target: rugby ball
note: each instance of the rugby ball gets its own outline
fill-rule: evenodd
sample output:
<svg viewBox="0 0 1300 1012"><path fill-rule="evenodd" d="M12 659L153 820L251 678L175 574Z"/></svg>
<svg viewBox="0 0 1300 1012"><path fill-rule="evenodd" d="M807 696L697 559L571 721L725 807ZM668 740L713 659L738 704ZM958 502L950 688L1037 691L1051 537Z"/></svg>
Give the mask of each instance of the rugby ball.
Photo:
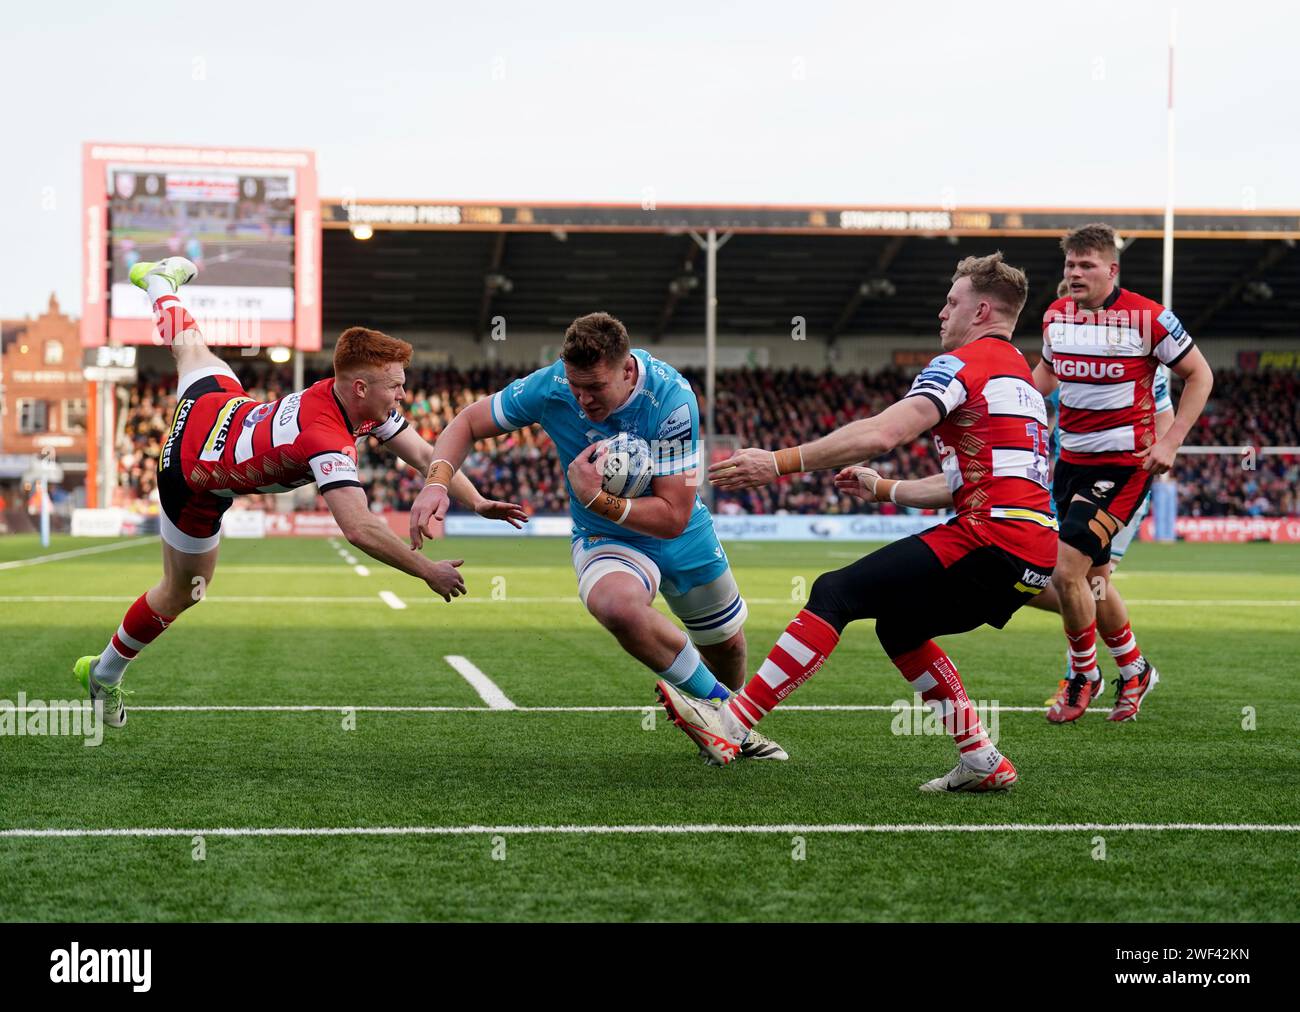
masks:
<svg viewBox="0 0 1300 1012"><path fill-rule="evenodd" d="M652 456L649 444L644 439L626 432L621 432L603 443L605 455L604 460L602 486L608 493L626 498L638 497L646 493L654 477Z"/></svg>

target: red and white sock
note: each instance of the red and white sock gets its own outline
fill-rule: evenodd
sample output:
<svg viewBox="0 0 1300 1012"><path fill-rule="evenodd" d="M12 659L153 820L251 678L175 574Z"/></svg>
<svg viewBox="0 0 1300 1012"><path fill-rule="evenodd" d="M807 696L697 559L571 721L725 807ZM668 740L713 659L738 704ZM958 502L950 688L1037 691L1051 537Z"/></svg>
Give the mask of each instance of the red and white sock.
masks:
<svg viewBox="0 0 1300 1012"><path fill-rule="evenodd" d="M1126 622L1120 629L1112 633L1102 632L1103 638L1120 671L1121 676L1126 680L1137 676L1145 669L1146 663L1131 630L1130 624Z"/></svg>
<svg viewBox="0 0 1300 1012"><path fill-rule="evenodd" d="M804 609L789 625L755 675L725 704L744 727L750 730L782 700L817 671L837 645L840 635L829 623Z"/></svg>
<svg viewBox="0 0 1300 1012"><path fill-rule="evenodd" d="M1084 629L1076 632L1065 631L1069 646L1072 672L1074 676L1084 675L1090 681L1098 681L1101 676L1097 661L1096 638L1096 621Z"/></svg>
<svg viewBox="0 0 1300 1012"><path fill-rule="evenodd" d="M962 759L972 766L987 762L995 749L983 727L975 707L970 703L956 667L946 653L932 641L927 641L919 647L891 659L925 704L938 714L957 747Z"/></svg>
<svg viewBox="0 0 1300 1012"><path fill-rule="evenodd" d="M178 336L190 331L198 332L198 326L173 289L169 281L156 275L151 275L147 281L147 290L153 305L155 325L164 345L170 347Z"/></svg>
<svg viewBox="0 0 1300 1012"><path fill-rule="evenodd" d="M146 645L152 642L174 621L174 617L166 617L155 612L147 603L146 596L142 594L127 611L118 630L112 637L92 669L95 680L102 684L112 684L120 681L126 667Z"/></svg>

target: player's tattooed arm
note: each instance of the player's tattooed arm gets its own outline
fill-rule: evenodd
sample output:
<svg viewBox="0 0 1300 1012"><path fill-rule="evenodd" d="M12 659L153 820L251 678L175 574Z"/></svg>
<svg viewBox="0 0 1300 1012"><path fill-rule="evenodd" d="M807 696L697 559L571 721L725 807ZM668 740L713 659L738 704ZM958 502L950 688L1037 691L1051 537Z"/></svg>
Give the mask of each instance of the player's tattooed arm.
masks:
<svg viewBox="0 0 1300 1012"><path fill-rule="evenodd" d="M680 536L689 524L696 497L696 487L690 482L687 474L664 475L653 478L652 493L632 500L634 506L623 525L633 531L664 539L670 539Z"/></svg>
<svg viewBox="0 0 1300 1012"><path fill-rule="evenodd" d="M709 477L712 484L721 489L745 489L773 483L778 477L791 473L841 467L880 456L900 445L911 442L940 421L939 410L929 398L916 396L904 398L876 416L855 421L816 441L777 451L747 448L709 467Z"/></svg>
<svg viewBox="0 0 1300 1012"><path fill-rule="evenodd" d="M686 472L655 477L648 493L630 500L604 492L602 479L605 454L605 439L591 443L573 459L566 472L573 499L630 530L661 539L670 539L680 536L688 525L695 501L696 491Z"/></svg>

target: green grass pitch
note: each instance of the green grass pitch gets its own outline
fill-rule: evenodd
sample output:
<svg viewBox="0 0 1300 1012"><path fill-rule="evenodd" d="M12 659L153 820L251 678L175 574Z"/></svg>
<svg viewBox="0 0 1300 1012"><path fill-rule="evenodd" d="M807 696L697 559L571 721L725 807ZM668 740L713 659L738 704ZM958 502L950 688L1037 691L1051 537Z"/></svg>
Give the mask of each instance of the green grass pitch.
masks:
<svg viewBox="0 0 1300 1012"><path fill-rule="evenodd" d="M921 796L916 787L955 761L946 737L895 734L896 713L833 708L889 705L906 693L866 622L850 627L833 659L789 703L830 709L777 711L763 728L790 751L791 761L708 768L658 710L536 711L538 707L650 707L653 679L582 611L564 541L480 539L435 543L434 555L464 558L472 600L442 603L420 583L365 559L370 575L359 575L326 540L227 541L210 593L129 669L131 721L90 749L78 738L0 735L0 920L588 920L1297 920L1300 833L1275 831L1080 829L970 831L981 826L1300 825L1299 548L1282 545L1135 545L1119 576L1140 643L1164 675L1135 724L1113 725L1094 712L1070 727L1048 726L1042 712L998 711L999 743L1022 774L1016 789L1004 796ZM100 650L131 600L158 578L157 541L34 565L8 565L43 554L33 537L0 539L0 700L74 698L73 659ZM1040 709L1057 681L1064 646L1056 616L1025 609L1005 628L944 639L973 699ZM727 548L751 612L747 628L752 671L797 609L800 587L872 546L742 543ZM483 827L451 835L138 836L13 836L3 830L198 829L240 828ZM444 657L467 657L522 711L491 710ZM527 833L524 827L662 827L639 833ZM666 833L662 828L710 824L795 830ZM333 710L152 710L165 707L325 706ZM62 538L48 552L73 551L105 543ZM901 831L826 832L830 826L903 827ZM360 706L457 709L343 712ZM378 596L384 590L409 605L397 611Z"/></svg>

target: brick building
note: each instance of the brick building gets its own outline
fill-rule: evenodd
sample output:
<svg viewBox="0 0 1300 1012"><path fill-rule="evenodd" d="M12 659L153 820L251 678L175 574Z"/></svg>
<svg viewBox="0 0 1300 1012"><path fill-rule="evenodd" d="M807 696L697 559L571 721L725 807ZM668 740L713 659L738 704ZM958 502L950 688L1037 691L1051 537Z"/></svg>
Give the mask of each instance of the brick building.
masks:
<svg viewBox="0 0 1300 1012"><path fill-rule="evenodd" d="M77 321L61 312L57 299L51 294L47 311L35 319L0 322L0 453L7 455L28 455L51 449L60 462L85 464L87 449L86 438L88 394Z"/></svg>

